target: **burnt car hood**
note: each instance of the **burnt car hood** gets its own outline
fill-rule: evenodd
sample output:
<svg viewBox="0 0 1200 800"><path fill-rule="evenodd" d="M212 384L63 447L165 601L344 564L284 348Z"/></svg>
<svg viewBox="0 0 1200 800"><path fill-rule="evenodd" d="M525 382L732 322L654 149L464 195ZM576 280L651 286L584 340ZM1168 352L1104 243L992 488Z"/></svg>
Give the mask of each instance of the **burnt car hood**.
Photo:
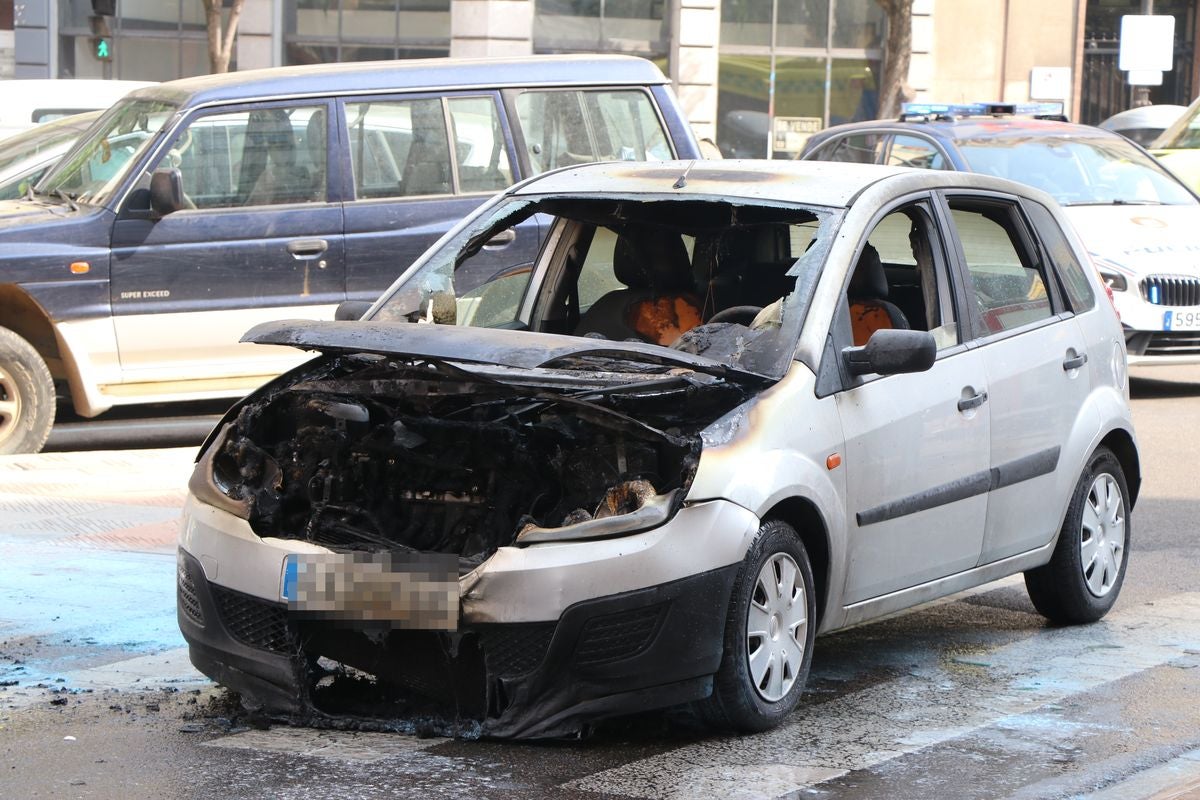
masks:
<svg viewBox="0 0 1200 800"><path fill-rule="evenodd" d="M256 325L240 341L263 344L286 345L328 353L341 352L362 352L382 354L393 357L495 365L512 368L529 369L548 366L562 360L581 357L626 358L642 362L683 368L736 381L758 383L776 380L769 376L729 366L719 361L647 343L607 340L494 328L478 328L399 322L284 320Z"/></svg>

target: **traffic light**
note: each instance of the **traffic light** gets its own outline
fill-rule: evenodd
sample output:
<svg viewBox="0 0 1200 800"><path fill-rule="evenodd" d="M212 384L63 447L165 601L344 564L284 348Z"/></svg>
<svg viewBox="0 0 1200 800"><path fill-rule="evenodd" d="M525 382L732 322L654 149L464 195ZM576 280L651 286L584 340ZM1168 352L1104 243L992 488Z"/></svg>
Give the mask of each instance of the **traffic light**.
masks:
<svg viewBox="0 0 1200 800"><path fill-rule="evenodd" d="M112 58L112 41L111 37L92 37L93 53L96 59L109 62Z"/></svg>

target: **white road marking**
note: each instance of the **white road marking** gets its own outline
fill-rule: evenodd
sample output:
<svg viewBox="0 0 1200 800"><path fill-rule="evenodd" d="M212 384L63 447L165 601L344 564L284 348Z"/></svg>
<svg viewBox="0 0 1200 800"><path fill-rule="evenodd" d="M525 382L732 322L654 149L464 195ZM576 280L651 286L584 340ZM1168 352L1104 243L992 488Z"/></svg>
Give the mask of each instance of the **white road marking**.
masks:
<svg viewBox="0 0 1200 800"><path fill-rule="evenodd" d="M1180 658L1200 650L1200 593L1185 593L1112 614L1091 626L1042 630L1018 642L937 662L925 660L906 675L824 703L806 705L779 728L757 736L708 740L572 781L564 788L646 798L774 798L852 771L865 769L994 724L1020 724L1013 717ZM894 666L898 655L890 648L880 656ZM912 650L900 654L901 659L914 656Z"/></svg>

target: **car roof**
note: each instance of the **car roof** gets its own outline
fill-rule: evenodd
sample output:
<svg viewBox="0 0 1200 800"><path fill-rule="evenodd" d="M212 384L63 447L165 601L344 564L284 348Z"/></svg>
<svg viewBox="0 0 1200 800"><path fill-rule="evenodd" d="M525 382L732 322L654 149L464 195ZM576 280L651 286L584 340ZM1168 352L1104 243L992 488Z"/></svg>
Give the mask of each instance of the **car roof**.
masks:
<svg viewBox="0 0 1200 800"><path fill-rule="evenodd" d="M1011 117L973 117L954 119L921 119L911 120L885 119L851 123L830 127L813 136L812 141L823 141L831 136L857 131L868 132L885 130L922 132L936 139L948 141L1031 136L1067 136L1083 138L1098 138L1119 137L1118 134L1092 126L1075 123L1015 116Z"/></svg>
<svg viewBox="0 0 1200 800"><path fill-rule="evenodd" d="M1038 190L1006 180L973 173L937 171L888 166L797 160L745 160L727 159L707 161L632 162L611 161L566 168L535 177L510 190L513 195L665 194L701 197L727 197L747 200L847 208L861 192L878 183L893 179L899 190L912 191L948 186L981 188L1040 197Z"/></svg>
<svg viewBox="0 0 1200 800"><path fill-rule="evenodd" d="M598 85L643 85L664 84L668 81L654 64L641 58L617 55L545 55L514 58L449 59L445 58L343 63L272 68L193 77L168 82L135 92L137 98L164 100L190 106L257 98L381 93L402 90L444 90L450 88L499 88L513 86Z"/></svg>

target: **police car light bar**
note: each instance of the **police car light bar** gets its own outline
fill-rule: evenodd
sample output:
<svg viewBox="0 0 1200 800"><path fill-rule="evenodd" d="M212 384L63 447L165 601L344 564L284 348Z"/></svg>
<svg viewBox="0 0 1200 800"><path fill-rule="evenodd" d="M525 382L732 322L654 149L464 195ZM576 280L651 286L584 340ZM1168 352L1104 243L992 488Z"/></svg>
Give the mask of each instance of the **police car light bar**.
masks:
<svg viewBox="0 0 1200 800"><path fill-rule="evenodd" d="M1029 116L1062 116L1064 105L1060 102L1032 103L997 103L944 104L911 102L902 104L901 117L918 117L922 116L935 117L947 116L956 117L968 117L1010 115Z"/></svg>

